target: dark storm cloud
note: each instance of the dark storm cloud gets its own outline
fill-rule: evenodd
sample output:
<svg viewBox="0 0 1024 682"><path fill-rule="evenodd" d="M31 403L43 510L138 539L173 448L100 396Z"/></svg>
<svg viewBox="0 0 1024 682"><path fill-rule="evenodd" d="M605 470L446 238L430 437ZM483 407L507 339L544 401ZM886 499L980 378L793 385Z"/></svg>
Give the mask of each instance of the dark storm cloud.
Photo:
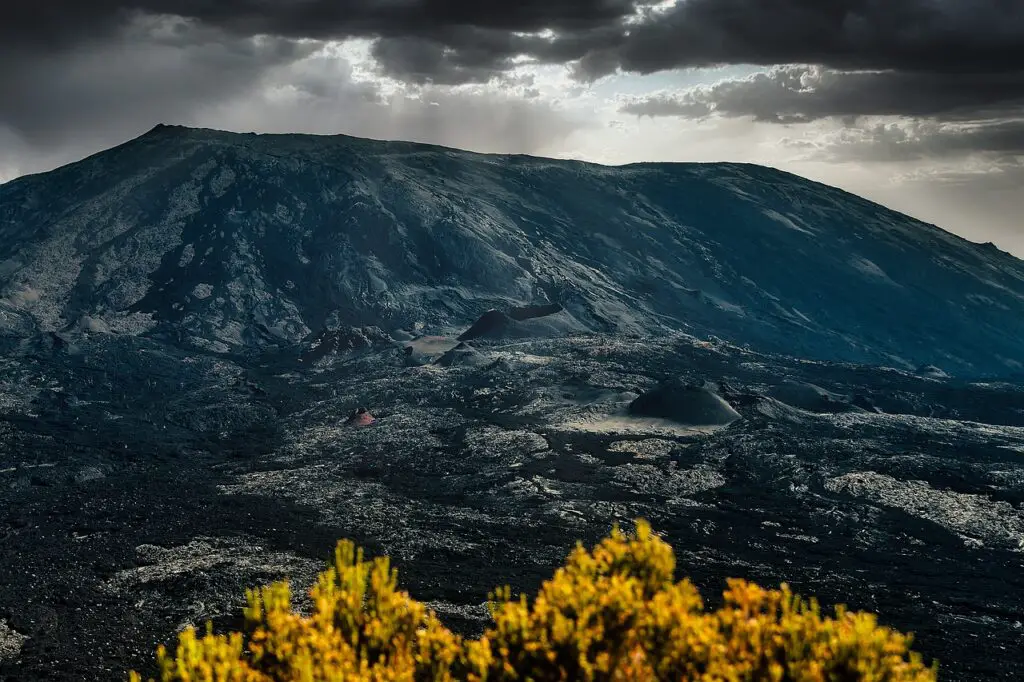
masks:
<svg viewBox="0 0 1024 682"><path fill-rule="evenodd" d="M259 86L271 71L299 62L320 40L359 37L373 40L371 53L381 72L415 86L509 81L512 68L522 61L569 65L575 78L586 81L619 71L645 73L676 68L731 64L812 64L771 70L750 80L630 102L625 110L637 114L686 116L750 116L763 121L797 121L869 115L905 115L947 120L998 120L1018 118L1024 83L1024 3L1020 0L680 0L674 4L647 0L527 0L515 2L482 2L478 0L36 0L5 9L0 29L0 126L33 146L56 144L72 131L144 129L154 121L183 118Z"/></svg>
<svg viewBox="0 0 1024 682"><path fill-rule="evenodd" d="M87 3L76 0L47 0L43 2L23 3L6 17L0 28L0 39L39 44L81 38L123 23L136 14L182 16L243 35L273 34L296 38L397 37L405 36L458 38L459 32L452 32L453 28L489 29L504 32L536 32L545 28L570 33L618 23L633 12L638 0L519 0L515 2L481 2L476 0L237 0L93 0ZM506 46L499 41L493 46L498 53Z"/></svg>
<svg viewBox="0 0 1024 682"><path fill-rule="evenodd" d="M586 81L620 70L643 73L680 67L744 63L769 65L801 63L827 66L811 91L799 86L809 73L798 69L776 70L752 80L732 82L676 98L662 96L629 103L628 113L698 117L713 113L785 121L868 114L942 115L1014 102L1024 89L1024 3L1019 0L681 0L671 7L652 0L533 0L491 3L465 0L178 0L51 0L19 4L0 21L0 57L5 62L0 87L7 103L0 121L30 135L58 113L35 115L46 98L68 101L61 89L27 84L48 82L46 69L55 68L58 84L67 80L53 64L75 58L85 45L107 45L124 41L124 32L148 17L183 17L157 39L166 45L209 47L203 29L220 32L226 45L244 46L253 35L278 36L280 50L294 49L294 40L360 37L374 39L372 54L381 72L408 83L451 85L499 80L513 68L516 58L571 65L574 76ZM261 52L237 80L220 68L198 74L197 94L202 93L204 76L224 75L226 87L244 82L272 56ZM836 72L866 69L888 71L881 74ZM33 87L52 90L49 94L33 93Z"/></svg>
<svg viewBox="0 0 1024 682"><path fill-rule="evenodd" d="M743 63L760 64L813 63L844 69L900 69L952 73L1024 70L1024 4L1018 0L682 0L667 9L652 9L655 0L531 0L516 2L482 2L474 0L99 0L87 3L71 0L22 3L0 23L0 41L47 48L104 34L140 13L184 16L239 35L271 34L295 38L377 37L390 41L377 49L383 63L397 76L407 75L416 80L480 80L508 66L512 58L522 54L547 63L573 63L580 78L594 78L619 70L644 73L680 67ZM534 35L545 28L555 32L551 39ZM410 46L400 46L393 41L412 38Z"/></svg>
<svg viewBox="0 0 1024 682"><path fill-rule="evenodd" d="M442 42L423 37L380 38L374 45L372 53L383 73L399 78L407 82L419 84L430 82L443 85L453 85L471 82L485 82L498 77L512 68L510 59L495 56L493 50L477 56L472 49L463 48L456 60Z"/></svg>
<svg viewBox="0 0 1024 682"><path fill-rule="evenodd" d="M621 37L624 19L655 0L531 0L503 3L490 3L462 0L263 0L101 0L85 3L74 0L51 0L19 6L0 23L0 55L6 50L49 52L65 50L78 43L117 39L118 31L141 16L173 16L186 18L237 36L272 35L295 39L327 40L357 37L375 40L374 55L385 73L408 82L450 84L487 81L510 69L515 56L526 55L547 63L565 63L614 43ZM553 39L535 35L546 30L554 31Z"/></svg>
<svg viewBox="0 0 1024 682"><path fill-rule="evenodd" d="M0 125L14 130L28 145L41 148L58 146L86 131L105 140L123 140L126 130L143 131L157 122L181 118L198 108L231 97L254 86L270 70L306 57L314 46L276 37L255 38L230 36L217 29L178 19L137 20L118 33L118 40L107 43L79 43L60 53L2 53L4 68L0 72Z"/></svg>
<svg viewBox="0 0 1024 682"><path fill-rule="evenodd" d="M750 117L760 121L791 123L811 121L829 117L892 116L930 117L945 120L967 119L1021 114L1024 109L1024 71L977 74L926 73L901 71L842 71L810 66L794 66L771 69L746 78L724 80L710 86L697 87L675 94L659 94L634 98L622 107L623 112L644 116L677 116L687 118L701 118L714 114L729 117Z"/></svg>
<svg viewBox="0 0 1024 682"><path fill-rule="evenodd" d="M354 74L348 61L321 42L274 35L246 35L180 16L132 14L104 40L96 30L78 39L49 45L0 42L0 179L51 168L139 135L160 121L238 130L286 132L346 133L360 136L412 139L488 151L539 153L557 151L553 145L586 124L566 117L552 105L507 93L481 92L446 93L435 85L384 94L379 83ZM531 85L530 77L502 73L499 81L521 92Z"/></svg>
<svg viewBox="0 0 1024 682"><path fill-rule="evenodd" d="M1024 68L1024 4L1017 0L686 0L636 27L623 41L607 47L603 60L590 55L594 68L585 71L592 77L606 74L613 64L626 71L645 73L677 67L744 63L762 65L809 63L844 69L898 69L946 73L1014 71Z"/></svg>

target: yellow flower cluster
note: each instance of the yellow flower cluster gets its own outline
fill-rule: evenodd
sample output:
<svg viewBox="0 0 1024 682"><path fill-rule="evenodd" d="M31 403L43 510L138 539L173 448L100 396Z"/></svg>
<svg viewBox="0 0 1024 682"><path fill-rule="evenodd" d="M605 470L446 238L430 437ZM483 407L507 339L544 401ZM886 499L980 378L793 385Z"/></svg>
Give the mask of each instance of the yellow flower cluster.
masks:
<svg viewBox="0 0 1024 682"><path fill-rule="evenodd" d="M507 587L492 595L493 626L479 639L469 641L448 631L431 611L397 588L397 576L386 557L367 562L351 542L341 541L336 548L333 564L321 575L311 592L314 608L309 618L293 612L287 582L248 592L245 633L198 636L193 629L182 632L175 655L159 648L160 682L253 682L430 681L665 680L741 682L929 682L937 679L937 667L926 667L918 654L910 651L911 637L880 626L873 615L837 608L833 617L823 617L817 603L803 601L783 585L780 590L766 590L741 580L730 580L721 609L706 611L696 588L689 581L673 582L675 560L671 547L657 537L645 522L639 520L631 537L616 529L590 553L579 545L531 603L523 596L513 601Z"/></svg>

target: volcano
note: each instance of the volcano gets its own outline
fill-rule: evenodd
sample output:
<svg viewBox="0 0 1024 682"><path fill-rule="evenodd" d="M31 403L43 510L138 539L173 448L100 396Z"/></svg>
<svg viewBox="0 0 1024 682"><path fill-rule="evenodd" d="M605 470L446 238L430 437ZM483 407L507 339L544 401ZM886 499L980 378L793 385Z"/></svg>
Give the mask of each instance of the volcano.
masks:
<svg viewBox="0 0 1024 682"><path fill-rule="evenodd" d="M476 635L488 624L487 595L499 584L532 593L580 539L588 543L643 517L677 549L678 569L708 595L720 594L728 577L740 577L876 613L884 624L915 633L915 648L940 662L943 679L978 681L1020 676L1024 584L1024 263L989 245L975 244L850 194L770 168L741 164L637 164L619 167L334 136L256 135L160 126L139 138L60 169L0 184L0 576L0 680L121 680L129 668L153 675L154 649L188 626L239 627L244 589L288 577L299 601L340 537L392 558L408 591L461 634Z"/></svg>

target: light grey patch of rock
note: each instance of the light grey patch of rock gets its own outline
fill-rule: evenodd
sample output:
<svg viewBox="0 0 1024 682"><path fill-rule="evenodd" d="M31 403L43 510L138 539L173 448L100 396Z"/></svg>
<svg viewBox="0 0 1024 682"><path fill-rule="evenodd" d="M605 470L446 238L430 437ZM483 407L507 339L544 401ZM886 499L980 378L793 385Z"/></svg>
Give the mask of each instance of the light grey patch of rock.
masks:
<svg viewBox="0 0 1024 682"><path fill-rule="evenodd" d="M189 243L183 247L181 256L178 263L178 267L185 267L191 263L195 254L195 249L193 244Z"/></svg>
<svg viewBox="0 0 1024 682"><path fill-rule="evenodd" d="M196 337L194 336L189 338L191 342L196 348L208 351L214 353L227 353L231 350L230 346L223 342L214 340L207 339L203 337Z"/></svg>
<svg viewBox="0 0 1024 682"><path fill-rule="evenodd" d="M467 445L473 452L494 458L511 456L516 457L528 456L549 450L547 442L541 435L527 431L508 431L494 427L484 427L470 430L464 439Z"/></svg>
<svg viewBox="0 0 1024 682"><path fill-rule="evenodd" d="M608 449L610 452L621 453L631 453L638 459L656 459L668 456L676 445L673 441L658 439L645 439L643 440L629 440L613 442Z"/></svg>
<svg viewBox="0 0 1024 682"><path fill-rule="evenodd" d="M617 468L614 484L634 492L673 498L694 495L721 487L727 482L721 473L709 466L702 465L688 469L676 469L674 462L666 469L649 464L630 463Z"/></svg>
<svg viewBox="0 0 1024 682"><path fill-rule="evenodd" d="M106 476L105 472L99 466L87 466L78 470L74 477L75 482L79 484L87 483L92 481L101 480Z"/></svg>
<svg viewBox="0 0 1024 682"><path fill-rule="evenodd" d="M469 554L479 551L479 545L443 530L446 524L485 524L494 521L493 517L472 508L447 506L418 502L391 490L386 485L353 479L343 469L321 465L288 470L257 472L240 476L238 484L219 486L222 493L262 495L270 499L283 497L314 508L321 514L325 524L344 527L354 534L374 537L384 553L399 561L412 561L424 550L442 550L456 554ZM426 532L422 527L438 528Z"/></svg>
<svg viewBox="0 0 1024 682"><path fill-rule="evenodd" d="M326 563L272 550L240 538L197 537L185 545L167 548L154 545L140 545L135 549L141 566L121 571L100 585L100 589L115 595L131 594L138 599L136 606L141 611L164 609L169 593L173 593L179 581L189 581L191 601L179 603L182 619L177 630L200 626L214 616L241 612L244 590L284 579L290 583L293 601L299 613L308 613L310 608L308 591L318 573L324 569Z"/></svg>
<svg viewBox="0 0 1024 682"><path fill-rule="evenodd" d="M24 644L30 638L19 633L9 626L5 620L0 619L0 663L16 660Z"/></svg>
<svg viewBox="0 0 1024 682"><path fill-rule="evenodd" d="M229 187L235 182L236 176L235 172L230 167L222 166L214 177L209 180L209 187L216 197L220 197L224 195Z"/></svg>
<svg viewBox="0 0 1024 682"><path fill-rule="evenodd" d="M64 317L64 304L79 276L84 258L75 246L75 234L60 234L41 245L30 262L16 274L18 281L9 283L14 287L12 302L16 307L30 311L43 331L55 331L69 322Z"/></svg>
<svg viewBox="0 0 1024 682"><path fill-rule="evenodd" d="M994 471L989 472L989 477L998 485L1010 489L1024 490L1024 468L1008 470Z"/></svg>
<svg viewBox="0 0 1024 682"><path fill-rule="evenodd" d="M196 299L203 300L210 297L213 292L213 286L207 283L198 283L193 289L192 294Z"/></svg>
<svg viewBox="0 0 1024 682"><path fill-rule="evenodd" d="M863 498L879 504L900 509L914 516L934 522L960 537L969 546L994 546L1017 551L1024 551L1024 514L1007 502L995 501L983 496L938 490L921 481L903 481L871 471L851 473L828 480L824 485L829 491Z"/></svg>
<svg viewBox="0 0 1024 682"><path fill-rule="evenodd" d="M104 322L111 333L135 336L140 335L153 329L157 324L151 313L135 312L129 313L123 312L109 312L104 318Z"/></svg>
<svg viewBox="0 0 1024 682"><path fill-rule="evenodd" d="M165 582L188 574L220 568L235 573L275 573L292 576L299 582L311 583L313 575L324 567L321 563L280 552L272 552L261 546L238 539L198 537L185 545L168 548L147 544L136 547L137 558L146 565L121 571L107 581L106 586L116 591L127 587Z"/></svg>

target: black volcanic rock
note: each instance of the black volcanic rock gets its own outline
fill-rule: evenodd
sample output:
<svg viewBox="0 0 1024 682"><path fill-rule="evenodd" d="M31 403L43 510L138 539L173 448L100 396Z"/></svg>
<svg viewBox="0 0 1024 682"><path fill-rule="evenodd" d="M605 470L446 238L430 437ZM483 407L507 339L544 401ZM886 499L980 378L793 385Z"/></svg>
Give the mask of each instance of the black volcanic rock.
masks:
<svg viewBox="0 0 1024 682"><path fill-rule="evenodd" d="M481 366L490 362L483 354L468 344L463 342L445 353L441 357L436 360L435 364L446 367L465 366Z"/></svg>
<svg viewBox="0 0 1024 682"><path fill-rule="evenodd" d="M23 310L19 306L0 300L0 338L8 337L23 338L30 336L37 331L37 326L31 315Z"/></svg>
<svg viewBox="0 0 1024 682"><path fill-rule="evenodd" d="M740 414L719 395L705 387L686 383L677 378L672 378L636 398L629 406L629 413L635 416L661 418L692 426L714 426L727 425L741 418Z"/></svg>
<svg viewBox="0 0 1024 682"><path fill-rule="evenodd" d="M421 363L406 368L392 348L340 354L335 361L299 366L292 351L230 356L190 351L140 335L84 334L63 351L36 344L0 357L0 587L0 619L26 638L16 658L0 660L0 680L121 680L129 667L151 675L155 646L170 642L184 624L212 621L218 632L239 627L242 589L289 576L299 596L340 537L355 539L373 555L390 554L412 596L436 605L446 623L471 636L487 625L486 599L496 583L531 593L579 538L588 543L631 518L646 518L677 548L681 571L712 596L737 573L769 585L785 581L802 593L878 613L883 623L916 633L915 648L940 659L948 677L969 682L1011 678L1024 662L1019 650L1019 615L1024 609L1024 578L1019 569L1024 536L1024 388L1010 381L942 381L890 369L809 362L681 336L631 338L607 335L479 344L473 353L450 337L421 337L408 342ZM897 399L904 414L813 414L758 395L781 377L892 407ZM711 394L720 392L745 418L724 429L675 429L665 418L704 423L728 410ZM678 379L644 394L636 418L622 414L631 399L665 375ZM371 428L350 428L345 421L360 404L378 418ZM430 363L454 350L470 363L443 368Z"/></svg>
<svg viewBox="0 0 1024 682"><path fill-rule="evenodd" d="M555 302L551 304L547 304L517 307L513 308L509 311L508 315L512 320L521 321L553 315L562 311L563 307Z"/></svg>
<svg viewBox="0 0 1024 682"><path fill-rule="evenodd" d="M850 396L838 394L827 390L819 386L805 382L788 381L769 390L768 395L773 398L792 407L816 413L837 413L859 411L864 408L856 404ZM864 403L863 397L859 402Z"/></svg>
<svg viewBox="0 0 1024 682"><path fill-rule="evenodd" d="M850 405L869 412L880 413L884 412L869 397L862 395L855 395L850 402Z"/></svg>
<svg viewBox="0 0 1024 682"><path fill-rule="evenodd" d="M489 336L493 337L502 335L513 325L513 318L510 316L498 310L489 310L476 320L472 326L457 337L461 341L466 341Z"/></svg>
<svg viewBox="0 0 1024 682"><path fill-rule="evenodd" d="M502 339L555 337L590 331L566 313L564 308L556 303L511 308L508 313L497 310L488 310L467 330L458 337L461 342L477 339Z"/></svg>
<svg viewBox="0 0 1024 682"><path fill-rule="evenodd" d="M318 334L309 342L308 348L301 354L299 361L304 363L311 364L335 355L390 345L394 342L384 331L374 327L329 330L325 329Z"/></svg>

